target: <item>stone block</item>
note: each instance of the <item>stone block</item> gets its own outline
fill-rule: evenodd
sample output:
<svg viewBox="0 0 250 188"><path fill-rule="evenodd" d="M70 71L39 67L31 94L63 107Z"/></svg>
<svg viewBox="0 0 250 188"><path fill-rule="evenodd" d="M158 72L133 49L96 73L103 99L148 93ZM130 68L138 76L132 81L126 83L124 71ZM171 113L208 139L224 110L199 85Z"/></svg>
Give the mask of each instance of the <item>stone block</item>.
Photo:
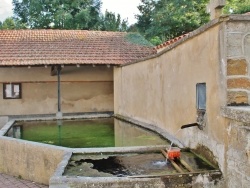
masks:
<svg viewBox="0 0 250 188"><path fill-rule="evenodd" d="M247 65L247 61L244 59L228 59L227 64L227 75L245 75L247 74L247 70L248 66Z"/></svg>
<svg viewBox="0 0 250 188"><path fill-rule="evenodd" d="M244 91L228 91L227 94L227 104L230 105L244 105L248 104L248 93Z"/></svg>
<svg viewBox="0 0 250 188"><path fill-rule="evenodd" d="M241 45L240 47L238 46L232 46L228 45L227 48L228 57L236 57L243 56L243 51Z"/></svg>
<svg viewBox="0 0 250 188"><path fill-rule="evenodd" d="M249 78L230 78L232 79L228 79L227 82L227 88L230 89L243 89L250 90L250 82Z"/></svg>
<svg viewBox="0 0 250 188"><path fill-rule="evenodd" d="M249 188L250 186L250 181L246 179L243 179L242 188Z"/></svg>
<svg viewBox="0 0 250 188"><path fill-rule="evenodd" d="M247 58L249 62L250 59L250 53L249 55L250 47L250 34L249 34L245 36L244 41L244 54Z"/></svg>
<svg viewBox="0 0 250 188"><path fill-rule="evenodd" d="M236 22L228 22L227 25L227 32L237 32L246 33L246 34L248 33L250 29L250 25L249 22L245 22L240 21Z"/></svg>

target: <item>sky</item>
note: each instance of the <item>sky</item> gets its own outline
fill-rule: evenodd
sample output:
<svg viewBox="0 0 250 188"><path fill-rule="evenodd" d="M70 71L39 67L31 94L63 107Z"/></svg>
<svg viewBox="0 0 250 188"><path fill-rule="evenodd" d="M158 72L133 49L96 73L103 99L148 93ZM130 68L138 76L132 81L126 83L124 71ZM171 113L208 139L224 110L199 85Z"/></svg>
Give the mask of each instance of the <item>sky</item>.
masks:
<svg viewBox="0 0 250 188"><path fill-rule="evenodd" d="M106 8L109 11L117 13L115 14L119 13L120 14L122 19L124 19L128 18L129 25L130 24L132 24L136 22L136 20L134 17L134 15L139 13L137 6L139 5L140 1L141 0L102 0L102 12L105 12ZM12 11L12 0L0 0L0 21L3 21L8 17L12 16L13 12Z"/></svg>

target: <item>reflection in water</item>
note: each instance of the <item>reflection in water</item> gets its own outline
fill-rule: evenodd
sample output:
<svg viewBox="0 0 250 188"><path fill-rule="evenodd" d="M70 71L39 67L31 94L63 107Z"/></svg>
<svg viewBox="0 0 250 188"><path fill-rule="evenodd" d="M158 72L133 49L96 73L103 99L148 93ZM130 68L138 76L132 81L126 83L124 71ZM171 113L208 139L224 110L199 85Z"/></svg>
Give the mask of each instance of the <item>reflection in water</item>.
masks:
<svg viewBox="0 0 250 188"><path fill-rule="evenodd" d="M62 120L57 120L58 134L58 145L61 146L62 146L61 141L62 137L61 136L61 129L63 124Z"/></svg>
<svg viewBox="0 0 250 188"><path fill-rule="evenodd" d="M6 136L15 138L22 139L23 126L21 125L13 125L11 129L7 132Z"/></svg>
<svg viewBox="0 0 250 188"><path fill-rule="evenodd" d="M135 125L127 123L128 122L121 121L117 119L114 119L115 129L115 146L117 147L136 146L158 145L166 145L168 142L155 133L152 132L145 129L143 129Z"/></svg>
<svg viewBox="0 0 250 188"><path fill-rule="evenodd" d="M14 125L10 131L9 130L6 136L18 138L26 140L61 146L75 148L107 147L139 146L156 145L163 145L167 144L167 141L163 139L158 135L134 125L124 122L118 120L113 118L104 118L106 119L76 120L68 120L46 121L36 121L22 122L23 126Z"/></svg>

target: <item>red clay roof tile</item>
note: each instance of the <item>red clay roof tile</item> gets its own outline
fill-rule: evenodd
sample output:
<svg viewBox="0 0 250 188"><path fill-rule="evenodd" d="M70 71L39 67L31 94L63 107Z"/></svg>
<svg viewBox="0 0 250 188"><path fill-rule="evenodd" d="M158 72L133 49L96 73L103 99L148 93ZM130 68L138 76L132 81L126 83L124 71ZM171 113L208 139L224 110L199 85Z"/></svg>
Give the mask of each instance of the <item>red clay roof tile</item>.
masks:
<svg viewBox="0 0 250 188"><path fill-rule="evenodd" d="M0 30L0 66L32 65L61 64L106 64L117 65L135 61L141 58L149 56L156 53L156 50L150 46L148 46L132 42L126 38L129 33L123 32L91 31L80 30Z"/></svg>
<svg viewBox="0 0 250 188"><path fill-rule="evenodd" d="M156 45L154 49L157 50L160 50L158 49L164 48L170 45L175 43L185 37L189 35L189 33L183 35L173 38L175 39L171 39L165 42L164 43L157 46Z"/></svg>

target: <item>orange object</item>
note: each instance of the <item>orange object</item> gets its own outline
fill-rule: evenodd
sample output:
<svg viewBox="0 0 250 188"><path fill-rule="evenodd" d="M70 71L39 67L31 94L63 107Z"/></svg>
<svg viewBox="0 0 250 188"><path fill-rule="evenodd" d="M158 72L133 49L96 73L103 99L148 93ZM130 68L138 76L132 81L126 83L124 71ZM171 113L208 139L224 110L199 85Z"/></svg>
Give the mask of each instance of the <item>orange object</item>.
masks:
<svg viewBox="0 0 250 188"><path fill-rule="evenodd" d="M174 160L176 158L180 158L180 148L176 147L173 147L167 150L167 156L169 160Z"/></svg>

